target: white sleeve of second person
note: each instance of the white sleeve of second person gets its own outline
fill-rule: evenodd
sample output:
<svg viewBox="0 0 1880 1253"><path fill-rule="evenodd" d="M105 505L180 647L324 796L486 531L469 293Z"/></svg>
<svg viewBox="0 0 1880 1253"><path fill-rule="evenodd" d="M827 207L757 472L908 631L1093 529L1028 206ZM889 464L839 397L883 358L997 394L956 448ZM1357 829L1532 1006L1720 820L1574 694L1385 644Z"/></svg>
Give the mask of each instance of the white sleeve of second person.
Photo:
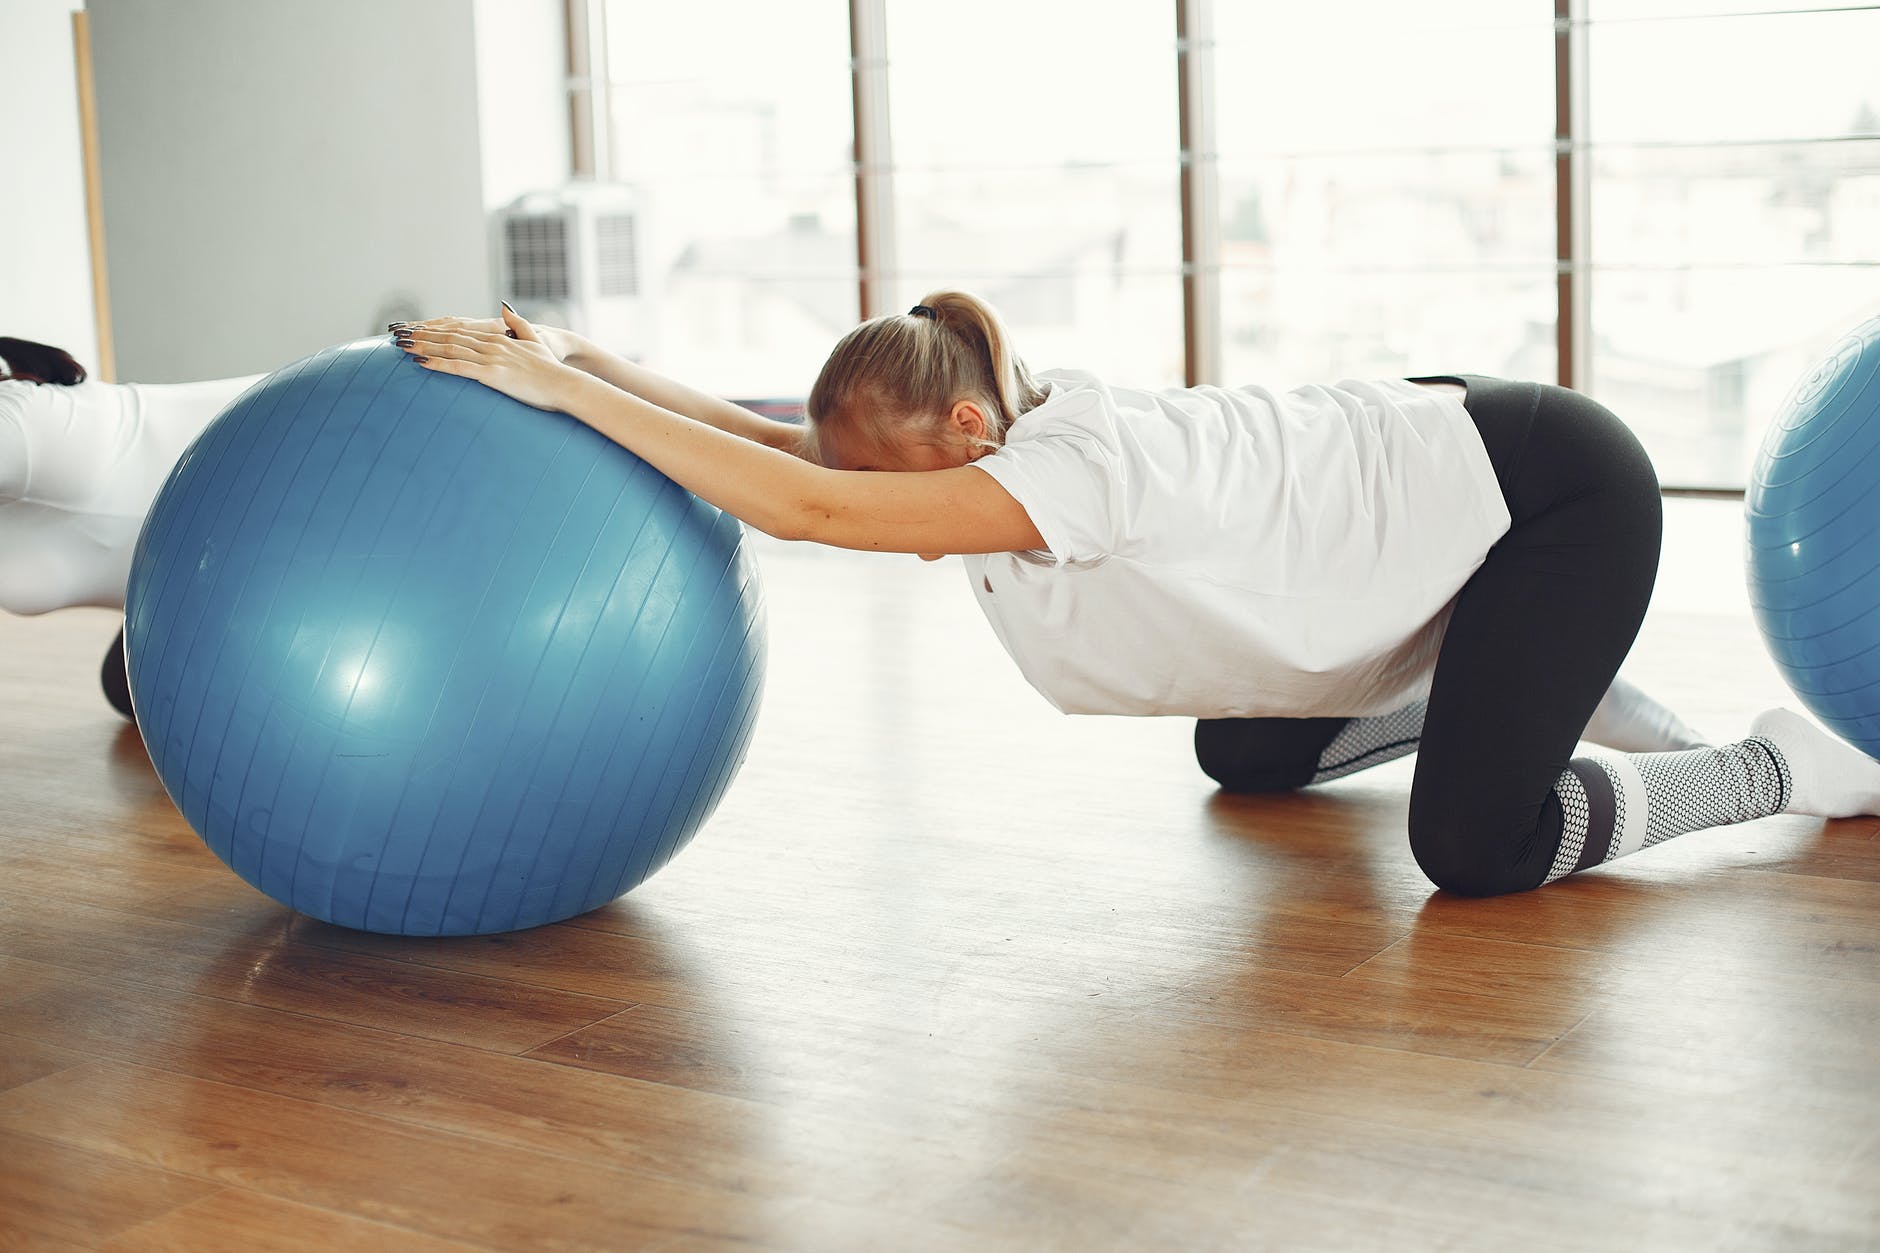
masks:
<svg viewBox="0 0 1880 1253"><path fill-rule="evenodd" d="M136 539L157 491L190 441L228 404L262 376L173 385L117 385L93 381L71 386L0 383L0 610L32 615L79 604L121 608Z"/></svg>

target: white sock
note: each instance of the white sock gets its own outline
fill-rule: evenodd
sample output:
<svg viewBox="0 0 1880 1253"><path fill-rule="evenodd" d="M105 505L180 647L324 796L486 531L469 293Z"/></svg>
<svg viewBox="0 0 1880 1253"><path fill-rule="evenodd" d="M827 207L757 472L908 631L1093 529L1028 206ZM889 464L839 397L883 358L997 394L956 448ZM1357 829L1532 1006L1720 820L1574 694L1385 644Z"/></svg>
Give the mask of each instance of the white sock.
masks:
<svg viewBox="0 0 1880 1253"><path fill-rule="evenodd" d="M1647 753L1685 750L1708 746L1708 741L1681 721L1674 713L1621 676L1615 676L1582 735L1583 740L1626 753Z"/></svg>
<svg viewBox="0 0 1880 1253"><path fill-rule="evenodd" d="M1687 832L1749 821L1784 811L1793 796L1791 773L1780 747L1766 736L1753 735L1739 743L1670 752L1638 754L1590 754L1572 759L1553 788L1562 812L1561 841L1544 883L1625 856Z"/></svg>
<svg viewBox="0 0 1880 1253"><path fill-rule="evenodd" d="M1774 742L1787 761L1793 780L1792 795L1783 811L1830 818L1880 814L1880 763L1787 708L1775 708L1758 715L1752 722L1752 733Z"/></svg>

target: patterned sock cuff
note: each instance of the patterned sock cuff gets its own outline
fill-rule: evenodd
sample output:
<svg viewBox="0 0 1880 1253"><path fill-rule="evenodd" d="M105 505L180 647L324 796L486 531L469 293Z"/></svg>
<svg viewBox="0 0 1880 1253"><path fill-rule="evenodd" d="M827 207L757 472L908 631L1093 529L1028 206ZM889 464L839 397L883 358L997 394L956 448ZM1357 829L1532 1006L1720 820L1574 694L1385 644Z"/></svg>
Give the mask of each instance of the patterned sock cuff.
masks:
<svg viewBox="0 0 1880 1253"><path fill-rule="evenodd" d="M1774 769L1779 791L1774 812L1779 813L1785 811L1793 798L1793 777L1785 756L1774 742L1764 736L1752 735L1741 742L1747 746L1752 746L1766 754Z"/></svg>
<svg viewBox="0 0 1880 1253"><path fill-rule="evenodd" d="M1563 807L1563 841L1544 883L1636 851L1646 843L1649 808L1642 779L1632 762L1622 755L1610 757L1585 757L1572 759L1554 787Z"/></svg>
<svg viewBox="0 0 1880 1253"><path fill-rule="evenodd" d="M1586 792L1576 771L1569 769L1561 774L1555 785L1555 794L1560 804L1563 818L1561 841L1549 870L1542 883L1550 883L1576 870L1587 839L1590 814Z"/></svg>

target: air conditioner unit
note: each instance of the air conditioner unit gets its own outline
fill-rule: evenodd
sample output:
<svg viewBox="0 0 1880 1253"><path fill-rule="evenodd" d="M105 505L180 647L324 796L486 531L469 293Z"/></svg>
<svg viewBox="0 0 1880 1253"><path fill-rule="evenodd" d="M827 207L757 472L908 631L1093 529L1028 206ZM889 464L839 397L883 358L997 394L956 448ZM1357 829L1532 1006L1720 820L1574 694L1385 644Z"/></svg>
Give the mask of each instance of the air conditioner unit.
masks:
<svg viewBox="0 0 1880 1253"><path fill-rule="evenodd" d="M500 294L525 318L574 330L605 349L636 361L654 353L655 298L645 264L648 255L643 197L630 186L582 183L555 190L524 195L496 212L495 231Z"/></svg>

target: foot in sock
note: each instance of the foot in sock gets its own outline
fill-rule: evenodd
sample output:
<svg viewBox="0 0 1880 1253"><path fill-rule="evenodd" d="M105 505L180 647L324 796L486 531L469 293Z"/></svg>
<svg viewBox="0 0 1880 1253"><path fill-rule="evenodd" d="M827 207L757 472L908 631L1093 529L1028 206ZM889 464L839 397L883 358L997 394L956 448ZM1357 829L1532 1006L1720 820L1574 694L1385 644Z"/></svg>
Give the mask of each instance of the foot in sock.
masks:
<svg viewBox="0 0 1880 1253"><path fill-rule="evenodd" d="M1621 676L1615 676L1582 735L1584 741L1629 753L1649 753L1687 750L1707 746L1709 741L1687 726L1670 710Z"/></svg>
<svg viewBox="0 0 1880 1253"><path fill-rule="evenodd" d="M1792 794L1784 812L1834 818L1862 815L1880 815L1880 762L1818 727L1788 708L1775 708L1758 715L1752 722L1751 733L1771 741L1784 756L1792 778Z"/></svg>

